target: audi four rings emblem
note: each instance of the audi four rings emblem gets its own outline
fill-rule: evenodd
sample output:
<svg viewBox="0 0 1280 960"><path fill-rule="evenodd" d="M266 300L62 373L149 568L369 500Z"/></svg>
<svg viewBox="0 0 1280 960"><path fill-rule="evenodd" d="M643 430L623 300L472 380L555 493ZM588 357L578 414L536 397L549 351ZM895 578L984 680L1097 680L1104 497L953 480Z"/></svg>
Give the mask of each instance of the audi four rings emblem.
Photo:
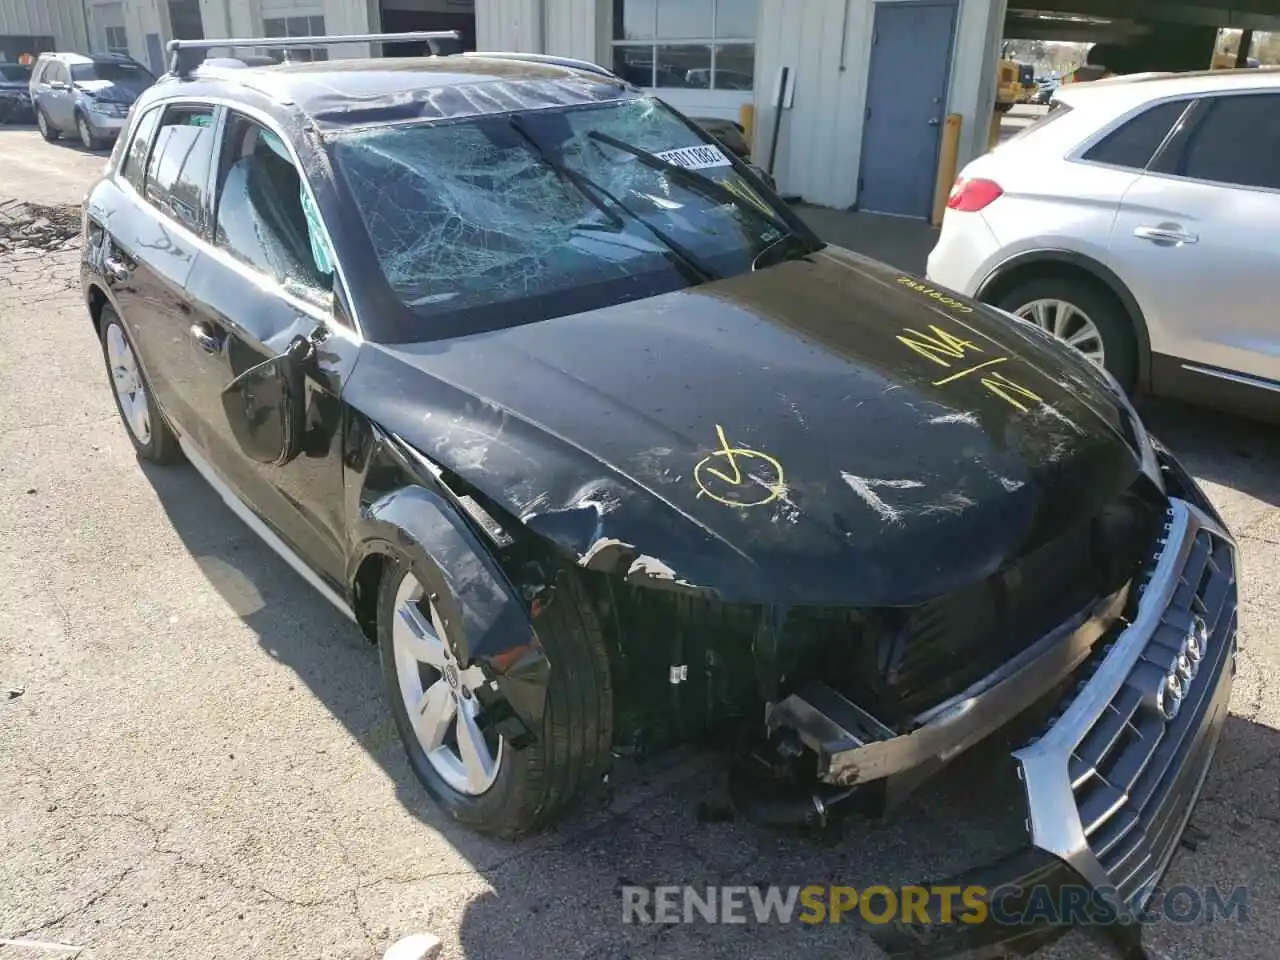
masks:
<svg viewBox="0 0 1280 960"><path fill-rule="evenodd" d="M1167 722L1176 718L1206 652L1208 638L1207 625L1202 617L1195 615L1182 641L1179 652L1162 682L1155 699L1157 709Z"/></svg>

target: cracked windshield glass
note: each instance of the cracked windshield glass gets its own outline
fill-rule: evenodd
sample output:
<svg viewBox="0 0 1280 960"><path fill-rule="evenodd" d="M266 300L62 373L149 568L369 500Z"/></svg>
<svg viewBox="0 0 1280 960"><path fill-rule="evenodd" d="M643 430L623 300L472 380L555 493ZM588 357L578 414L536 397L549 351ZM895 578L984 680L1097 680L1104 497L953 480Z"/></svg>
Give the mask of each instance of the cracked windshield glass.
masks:
<svg viewBox="0 0 1280 960"><path fill-rule="evenodd" d="M655 100L635 99L597 107L533 111L512 115L346 133L332 138L334 162L344 174L386 280L401 302L421 317L500 306L508 313L521 301L531 307L525 321L594 308L751 270L754 259L789 234L785 215L733 166L724 150L703 138Z"/></svg>

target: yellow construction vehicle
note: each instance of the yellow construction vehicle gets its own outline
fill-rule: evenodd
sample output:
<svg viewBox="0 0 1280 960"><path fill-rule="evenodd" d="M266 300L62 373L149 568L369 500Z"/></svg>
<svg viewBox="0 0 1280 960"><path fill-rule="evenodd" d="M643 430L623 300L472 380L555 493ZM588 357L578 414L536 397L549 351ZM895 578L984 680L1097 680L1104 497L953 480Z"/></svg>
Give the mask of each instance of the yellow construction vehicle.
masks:
<svg viewBox="0 0 1280 960"><path fill-rule="evenodd" d="M995 106L996 111L1001 113L1008 112L1016 103L1020 102L1021 93L1020 64L1016 61L1008 59L999 61L997 72L997 80Z"/></svg>

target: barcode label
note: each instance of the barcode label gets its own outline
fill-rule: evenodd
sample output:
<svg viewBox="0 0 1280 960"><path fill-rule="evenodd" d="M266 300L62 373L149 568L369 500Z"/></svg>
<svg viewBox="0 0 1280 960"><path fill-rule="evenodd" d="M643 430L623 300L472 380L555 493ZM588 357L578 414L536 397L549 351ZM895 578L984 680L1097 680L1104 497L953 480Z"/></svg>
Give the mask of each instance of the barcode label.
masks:
<svg viewBox="0 0 1280 960"><path fill-rule="evenodd" d="M661 159L675 165L694 170L732 165L726 155L718 147L711 145L697 145L660 152L655 155Z"/></svg>

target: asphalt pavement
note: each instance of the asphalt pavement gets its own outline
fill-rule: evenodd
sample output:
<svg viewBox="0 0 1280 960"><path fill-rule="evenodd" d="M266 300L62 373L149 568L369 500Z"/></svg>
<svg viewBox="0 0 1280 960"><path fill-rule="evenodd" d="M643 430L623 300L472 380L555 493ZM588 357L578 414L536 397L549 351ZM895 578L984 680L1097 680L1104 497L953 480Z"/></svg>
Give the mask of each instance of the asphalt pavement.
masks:
<svg viewBox="0 0 1280 960"><path fill-rule="evenodd" d="M963 759L888 823L851 822L840 839L778 834L739 824L698 824L692 808L716 783L715 765L705 754L680 753L625 771L611 804L584 809L555 831L515 845L482 840L448 823L417 788L387 719L375 651L231 514L188 466L157 470L138 464L116 416L103 366L78 290L76 250L0 255L0 809L0 957L333 959L372 960L400 938L423 930L441 936L449 958L690 958L870 958L879 954L854 926L634 926L621 923L620 884L897 883L946 876L1021 828L1018 798L998 742ZM1174 860L1170 884L1249 886L1248 923L1160 924L1149 937L1157 957L1271 960L1280 939L1280 698L1280 450L1274 431L1213 413L1163 405L1148 410L1151 425L1201 479L1239 537L1243 556L1240 671L1224 740L1193 821L1205 838ZM76 204L104 159L18 129L0 131L0 199ZM1094 960L1098 949L1079 934L1040 955L1047 960Z"/></svg>

